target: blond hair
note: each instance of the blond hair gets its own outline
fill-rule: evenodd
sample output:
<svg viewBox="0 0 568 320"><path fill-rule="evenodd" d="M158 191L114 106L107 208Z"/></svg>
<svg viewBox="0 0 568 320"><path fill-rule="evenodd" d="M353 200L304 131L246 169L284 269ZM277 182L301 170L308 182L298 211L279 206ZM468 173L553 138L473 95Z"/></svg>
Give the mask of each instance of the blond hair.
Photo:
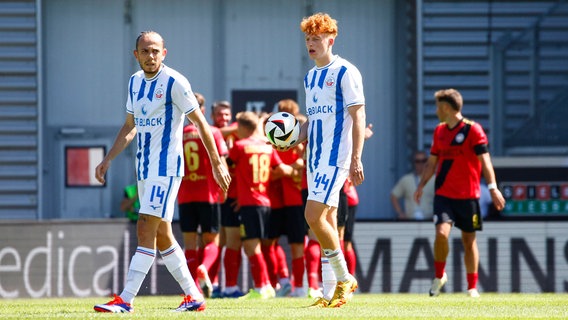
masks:
<svg viewBox="0 0 568 320"><path fill-rule="evenodd" d="M298 105L294 100L290 99L283 99L278 102L278 110L282 112L287 112L293 114L291 115L295 115L299 113L299 107Z"/></svg>
<svg viewBox="0 0 568 320"><path fill-rule="evenodd" d="M236 118L238 126L245 128L248 130L252 131L256 130L259 120L259 116L255 113L251 111L245 111L237 113Z"/></svg>

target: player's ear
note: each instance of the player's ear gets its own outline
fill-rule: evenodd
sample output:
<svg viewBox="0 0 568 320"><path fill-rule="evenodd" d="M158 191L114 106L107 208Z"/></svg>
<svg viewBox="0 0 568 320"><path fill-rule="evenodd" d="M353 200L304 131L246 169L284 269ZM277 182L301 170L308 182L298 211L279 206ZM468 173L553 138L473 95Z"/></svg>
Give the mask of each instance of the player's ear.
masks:
<svg viewBox="0 0 568 320"><path fill-rule="evenodd" d="M329 40L329 46L333 46L335 38L334 37L330 37Z"/></svg>
<svg viewBox="0 0 568 320"><path fill-rule="evenodd" d="M167 54L167 50L165 47L163 50L163 57L165 58Z"/></svg>

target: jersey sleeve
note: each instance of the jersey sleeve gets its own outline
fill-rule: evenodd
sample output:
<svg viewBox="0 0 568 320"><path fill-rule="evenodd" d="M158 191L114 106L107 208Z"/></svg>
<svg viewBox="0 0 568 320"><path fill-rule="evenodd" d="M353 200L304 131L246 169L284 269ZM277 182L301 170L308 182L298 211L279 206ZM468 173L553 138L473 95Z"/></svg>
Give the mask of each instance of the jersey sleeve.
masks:
<svg viewBox="0 0 568 320"><path fill-rule="evenodd" d="M190 84L188 80L184 77L175 78L176 80L173 85L172 92L172 100L174 104L182 113L186 115L194 111L199 106L196 98L193 92Z"/></svg>
<svg viewBox="0 0 568 320"><path fill-rule="evenodd" d="M364 105L365 103L364 93L363 86L362 77L358 69L351 67L345 73L341 81L341 87L343 94L345 106L348 107L355 105Z"/></svg>
<svg viewBox="0 0 568 320"><path fill-rule="evenodd" d="M472 134L471 139L471 143L473 147L479 146L482 145L486 145L488 144L488 140L486 135L483 129L479 123L475 122L473 126L472 125L471 134Z"/></svg>
<svg viewBox="0 0 568 320"><path fill-rule="evenodd" d="M130 79L129 81L127 98L126 105L126 112L130 114L134 114L133 105L133 92L134 74Z"/></svg>
<svg viewBox="0 0 568 320"><path fill-rule="evenodd" d="M273 168L283 163L277 151L273 149L272 151L271 158L271 167Z"/></svg>
<svg viewBox="0 0 568 320"><path fill-rule="evenodd" d="M442 127L442 124L439 124L435 129L433 134L432 143L431 147L430 152L431 155L438 156L439 154L439 148L436 138L438 136L439 132Z"/></svg>
<svg viewBox="0 0 568 320"><path fill-rule="evenodd" d="M223 157L228 155L228 148L226 143L221 132L221 131L214 127L210 127L212 128L212 132L217 148L219 155Z"/></svg>
<svg viewBox="0 0 568 320"><path fill-rule="evenodd" d="M238 149L239 149L238 145L235 144L233 147L234 148L229 149L228 156L228 157L234 165L235 164L238 162L238 157L239 153Z"/></svg>

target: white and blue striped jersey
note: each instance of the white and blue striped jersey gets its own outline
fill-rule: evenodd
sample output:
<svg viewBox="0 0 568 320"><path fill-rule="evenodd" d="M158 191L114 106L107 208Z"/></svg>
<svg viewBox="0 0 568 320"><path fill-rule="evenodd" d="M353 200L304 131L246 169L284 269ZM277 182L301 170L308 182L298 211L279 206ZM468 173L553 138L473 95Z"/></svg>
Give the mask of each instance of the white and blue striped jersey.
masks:
<svg viewBox="0 0 568 320"><path fill-rule="evenodd" d="M152 79L146 79L143 71L141 70L132 75L129 82L128 95L126 106L126 111L134 116L137 133L136 169L138 180L143 180L150 177L167 176L184 176L184 171L182 137L184 117L199 107L188 80L178 72L164 65L161 70Z"/></svg>
<svg viewBox="0 0 568 320"><path fill-rule="evenodd" d="M308 121L307 169L313 172L320 166L334 166L349 169L351 160L352 148L352 133L353 121L348 111L349 106L365 104L361 74L357 68L346 60L335 55L331 63L323 67L313 67L304 78L304 84L306 95L306 113Z"/></svg>

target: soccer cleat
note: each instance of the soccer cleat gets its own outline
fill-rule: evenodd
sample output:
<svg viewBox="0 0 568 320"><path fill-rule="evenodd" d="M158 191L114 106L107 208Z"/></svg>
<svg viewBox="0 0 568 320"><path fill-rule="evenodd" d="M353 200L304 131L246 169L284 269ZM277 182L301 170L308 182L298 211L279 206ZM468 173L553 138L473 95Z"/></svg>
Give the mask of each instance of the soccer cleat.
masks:
<svg viewBox="0 0 568 320"><path fill-rule="evenodd" d="M245 295L243 292L237 289L238 290L233 291L229 293L227 292L223 292L221 296L223 297L221 298L239 298Z"/></svg>
<svg viewBox="0 0 568 320"><path fill-rule="evenodd" d="M243 300L258 299L266 299L273 298L275 297L275 293L274 289L270 286L269 285L264 287L259 290L255 289L250 289L248 293L239 298L239 299Z"/></svg>
<svg viewBox="0 0 568 320"><path fill-rule="evenodd" d="M448 279L447 280L447 275L444 271L442 278L434 278L430 289L429 294L431 297L439 295L442 288L444 286Z"/></svg>
<svg viewBox="0 0 568 320"><path fill-rule="evenodd" d="M318 298L324 297L323 296L323 294L321 290L320 289L308 288L308 297L313 299Z"/></svg>
<svg viewBox="0 0 568 320"><path fill-rule="evenodd" d="M276 293L274 289L271 285L267 285L260 289L260 292L263 299L275 298L276 297Z"/></svg>
<svg viewBox="0 0 568 320"><path fill-rule="evenodd" d="M357 289L358 285L357 281L353 276L349 276L347 280L342 282L343 281L338 281L332 298L329 302L328 307L333 308L340 307L346 303L352 298L353 292Z"/></svg>
<svg viewBox="0 0 568 320"><path fill-rule="evenodd" d="M205 300L197 301L193 299L190 295L186 295L188 296L184 296L184 298L179 307L174 310L174 311L178 312L193 311L202 311L206 309L206 305Z"/></svg>
<svg viewBox="0 0 568 320"><path fill-rule="evenodd" d="M221 298L223 297L220 286L218 285L213 285L213 290L211 296L212 299Z"/></svg>
<svg viewBox="0 0 568 320"><path fill-rule="evenodd" d="M261 299L262 299L262 295L261 294L258 290L250 288L248 293L238 298L238 299L242 300Z"/></svg>
<svg viewBox="0 0 568 320"><path fill-rule="evenodd" d="M134 311L133 308L130 303L128 303L124 302L122 298L114 293L113 298L114 299L105 304L95 305L93 309L97 312L118 313L131 313Z"/></svg>
<svg viewBox="0 0 568 320"><path fill-rule="evenodd" d="M293 297L302 298L307 296L306 293L305 289L301 287L296 287L292 293L291 291L290 297Z"/></svg>
<svg viewBox="0 0 568 320"><path fill-rule="evenodd" d="M285 297L290 296L290 295L292 291L292 287L290 283L285 283L285 284L281 286L281 287L276 293L276 297Z"/></svg>
<svg viewBox="0 0 568 320"><path fill-rule="evenodd" d="M321 297L317 298L308 308L326 308L329 306L329 302L325 298Z"/></svg>
<svg viewBox="0 0 568 320"><path fill-rule="evenodd" d="M477 289L475 288L471 288L473 289L469 289L467 292L468 297L475 298L479 298L480 296L480 295Z"/></svg>
<svg viewBox="0 0 568 320"><path fill-rule="evenodd" d="M203 293L204 297L209 298L212 296L213 288L213 286L208 275L207 269L204 265L200 265L197 269L197 276L199 283L200 286Z"/></svg>

